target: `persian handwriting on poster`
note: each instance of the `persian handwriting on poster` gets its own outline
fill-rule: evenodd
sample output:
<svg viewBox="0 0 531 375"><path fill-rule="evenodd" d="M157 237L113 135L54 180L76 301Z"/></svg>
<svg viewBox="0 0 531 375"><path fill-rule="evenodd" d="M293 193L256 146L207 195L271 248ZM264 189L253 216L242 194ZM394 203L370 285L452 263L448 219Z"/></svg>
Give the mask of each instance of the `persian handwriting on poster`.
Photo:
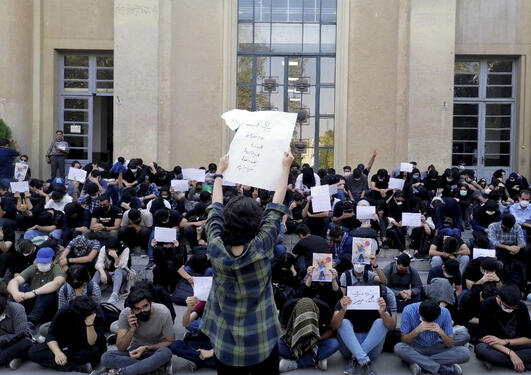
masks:
<svg viewBox="0 0 531 375"><path fill-rule="evenodd" d="M183 179L186 180L193 180L197 182L205 182L205 177L206 171L202 169L186 168L182 169Z"/></svg>
<svg viewBox="0 0 531 375"><path fill-rule="evenodd" d="M322 253L313 253L313 264L314 269L312 277L312 281L325 282L332 282L332 275L330 271L332 267L332 254Z"/></svg>
<svg viewBox="0 0 531 375"><path fill-rule="evenodd" d="M177 234L175 229L173 228L155 227L154 239L158 242L172 243L176 240L176 236Z"/></svg>
<svg viewBox="0 0 531 375"><path fill-rule="evenodd" d="M402 226L413 227L419 227L422 225L421 222L421 214L419 213L411 213L403 212L402 215Z"/></svg>
<svg viewBox="0 0 531 375"><path fill-rule="evenodd" d="M481 257L490 257L494 258L496 257L496 253L494 249L488 249L478 248L474 248L473 251L473 259L475 259Z"/></svg>
<svg viewBox="0 0 531 375"><path fill-rule="evenodd" d="M379 308L378 300L380 296L380 286L347 286L347 295L352 301L347 308L349 310L378 310Z"/></svg>
<svg viewBox="0 0 531 375"><path fill-rule="evenodd" d="M85 170L72 167L70 167L69 170L67 179L74 181L77 181L81 183L84 183L86 179L87 172Z"/></svg>
<svg viewBox="0 0 531 375"><path fill-rule="evenodd" d="M11 182L10 184L10 188L12 193L28 193L29 191L29 183L26 181L22 181L24 182Z"/></svg>
<svg viewBox="0 0 531 375"><path fill-rule="evenodd" d="M356 206L356 217L358 220L362 220L373 219L373 217L376 211L375 210L375 206Z"/></svg>
<svg viewBox="0 0 531 375"><path fill-rule="evenodd" d="M171 186L175 192L187 192L189 189L189 185L188 180L171 180Z"/></svg>
<svg viewBox="0 0 531 375"><path fill-rule="evenodd" d="M18 181L22 181L25 179L27 172L29 168L28 164L24 163L15 163L14 178L14 180Z"/></svg>
<svg viewBox="0 0 531 375"><path fill-rule="evenodd" d="M370 238L363 238L353 237L352 246L352 263L356 263L369 264L371 255L375 255L377 248L377 244L375 240Z"/></svg>
<svg viewBox="0 0 531 375"><path fill-rule="evenodd" d="M311 193L312 199L311 204L313 213L317 213L321 212L330 211L331 209L331 204L329 190L329 185L322 185L320 186L316 186L311 188Z"/></svg>
<svg viewBox="0 0 531 375"><path fill-rule="evenodd" d="M392 178L390 178L388 186L389 189L393 189L402 190L404 186L404 182L406 182L402 179Z"/></svg>
<svg viewBox="0 0 531 375"><path fill-rule="evenodd" d="M229 167L224 173L224 178L235 183L251 186L273 191L278 188L278 182L282 172L282 161L284 152L289 152L297 115L296 113L287 113L275 111L265 111L251 112L243 110L232 110L221 115L231 130L236 131L229 150Z"/></svg>
<svg viewBox="0 0 531 375"><path fill-rule="evenodd" d="M201 301L207 301L210 291L212 287L212 277L193 277L193 286L194 296L198 298Z"/></svg>
<svg viewBox="0 0 531 375"><path fill-rule="evenodd" d="M400 172L406 172L411 173L413 170L413 164L406 162L402 162L400 165Z"/></svg>

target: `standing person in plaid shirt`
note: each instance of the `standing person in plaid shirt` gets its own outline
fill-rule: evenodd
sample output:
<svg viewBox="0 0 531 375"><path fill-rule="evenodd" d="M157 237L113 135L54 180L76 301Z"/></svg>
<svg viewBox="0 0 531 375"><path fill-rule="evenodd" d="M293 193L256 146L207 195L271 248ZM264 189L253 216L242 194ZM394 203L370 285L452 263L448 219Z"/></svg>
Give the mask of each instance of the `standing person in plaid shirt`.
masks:
<svg viewBox="0 0 531 375"><path fill-rule="evenodd" d="M289 213L283 203L291 164L294 158L291 154L285 153L282 163L282 174L273 198L263 213L259 204L251 198L238 196L233 198L223 207L222 180L222 173L228 168L228 156L221 158L217 172L214 176L213 203L209 208L206 230L208 241L208 251L214 271L212 289L208 299L201 327L202 332L209 337L213 345L218 374L243 375L265 374L272 375L279 373L279 355L277 343L281 333L274 300L271 279L271 262L282 216Z"/></svg>

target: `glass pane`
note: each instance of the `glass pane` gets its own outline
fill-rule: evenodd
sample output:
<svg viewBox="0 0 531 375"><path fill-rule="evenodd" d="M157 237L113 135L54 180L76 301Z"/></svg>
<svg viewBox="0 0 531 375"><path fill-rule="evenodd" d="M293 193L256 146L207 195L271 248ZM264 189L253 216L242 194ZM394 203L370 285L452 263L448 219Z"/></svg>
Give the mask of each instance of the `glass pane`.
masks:
<svg viewBox="0 0 531 375"><path fill-rule="evenodd" d="M243 21L252 21L253 15L253 1L255 0L239 0L238 5L238 20Z"/></svg>
<svg viewBox="0 0 531 375"><path fill-rule="evenodd" d="M68 158L70 159L77 160L87 160L88 158L88 154L86 149L73 149L71 148L68 154Z"/></svg>
<svg viewBox="0 0 531 375"><path fill-rule="evenodd" d="M477 153L477 142L453 142L452 151L452 153L456 154L461 153Z"/></svg>
<svg viewBox="0 0 531 375"><path fill-rule="evenodd" d="M65 99L64 101L64 105L65 109L88 109L88 100L82 99Z"/></svg>
<svg viewBox="0 0 531 375"><path fill-rule="evenodd" d="M271 23L255 23L254 49L259 52L266 51L270 51L270 35Z"/></svg>
<svg viewBox="0 0 531 375"><path fill-rule="evenodd" d="M457 115L477 115L478 113L478 104L454 104L454 116Z"/></svg>
<svg viewBox="0 0 531 375"><path fill-rule="evenodd" d="M98 69L97 72L97 80L113 80L113 69Z"/></svg>
<svg viewBox="0 0 531 375"><path fill-rule="evenodd" d="M477 161L477 156L475 155L464 155L454 154L456 155L452 155L452 165L458 165L462 163L463 163L467 166L475 166L478 164Z"/></svg>
<svg viewBox="0 0 531 375"><path fill-rule="evenodd" d="M454 79L454 84L459 85L478 85L479 83L478 75L476 74L455 74Z"/></svg>
<svg viewBox="0 0 531 375"><path fill-rule="evenodd" d="M511 104L486 104L486 115L511 115Z"/></svg>
<svg viewBox="0 0 531 375"><path fill-rule="evenodd" d="M304 0L304 22L319 22L320 14L320 0Z"/></svg>
<svg viewBox="0 0 531 375"><path fill-rule="evenodd" d="M285 0L272 0L272 21L288 22L288 2Z"/></svg>
<svg viewBox="0 0 531 375"><path fill-rule="evenodd" d="M310 23L308 24L304 24L304 31L303 52L308 52L306 53L312 52L319 53L319 38L320 24Z"/></svg>
<svg viewBox="0 0 531 375"><path fill-rule="evenodd" d="M467 117L464 117L454 116L453 121L453 126L457 128L477 128L478 124L478 117L471 116Z"/></svg>
<svg viewBox="0 0 531 375"><path fill-rule="evenodd" d="M477 139L478 133L477 129L472 130L466 129L453 129L453 140L469 140L476 141Z"/></svg>
<svg viewBox="0 0 531 375"><path fill-rule="evenodd" d="M257 110L273 110L269 100L269 94L267 93L263 93L257 92L260 90L257 90L256 101L256 106Z"/></svg>
<svg viewBox="0 0 531 375"><path fill-rule="evenodd" d="M454 87L454 97L478 97L478 91L479 93L478 87Z"/></svg>
<svg viewBox="0 0 531 375"><path fill-rule="evenodd" d="M297 112L301 109L302 103L302 94L296 92L294 88L292 89L288 89L288 104L287 102L288 108L288 112Z"/></svg>
<svg viewBox="0 0 531 375"><path fill-rule="evenodd" d="M252 80L252 57L250 56L238 56L238 62L237 81L240 82L251 82Z"/></svg>
<svg viewBox="0 0 531 375"><path fill-rule="evenodd" d="M298 79L302 77L302 59L300 58L289 58L288 61L288 81L289 83L293 83Z"/></svg>
<svg viewBox="0 0 531 375"><path fill-rule="evenodd" d="M487 80L487 84L490 85L511 85L512 83L512 75L510 74L489 74Z"/></svg>
<svg viewBox="0 0 531 375"><path fill-rule="evenodd" d="M326 146L327 147L332 147L334 144L334 118L320 118L319 123L319 146L322 147Z"/></svg>
<svg viewBox="0 0 531 375"><path fill-rule="evenodd" d="M238 50L241 51L251 51L253 46L252 45L253 40L252 29L252 24L239 24L238 27Z"/></svg>
<svg viewBox="0 0 531 375"><path fill-rule="evenodd" d="M511 147L509 142L486 142L485 145L485 153L488 154L510 154L511 150Z"/></svg>
<svg viewBox="0 0 531 375"><path fill-rule="evenodd" d="M88 135L88 124L86 123L82 123L70 124L66 123L65 125L64 123L64 128L65 134L73 134Z"/></svg>
<svg viewBox="0 0 531 375"><path fill-rule="evenodd" d="M256 70L257 80L262 81L264 77L265 78L269 77L270 76L269 71L270 73L270 59L271 58L267 57L260 56L256 58Z"/></svg>
<svg viewBox="0 0 531 375"><path fill-rule="evenodd" d="M277 82L282 85L284 81L284 61L285 61L284 57L271 57L271 73L270 73L272 77L276 77L278 78Z"/></svg>
<svg viewBox="0 0 531 375"><path fill-rule="evenodd" d="M238 87L237 96L237 109L251 110L252 108L252 91L250 87Z"/></svg>
<svg viewBox="0 0 531 375"><path fill-rule="evenodd" d="M79 69L75 68L65 68L64 71L64 78L67 79L79 79L84 80L88 79L88 69L83 68Z"/></svg>
<svg viewBox="0 0 531 375"><path fill-rule="evenodd" d="M486 64L488 64L488 71L491 72L512 72L512 61L490 61Z"/></svg>
<svg viewBox="0 0 531 375"><path fill-rule="evenodd" d="M113 90L113 81L97 81L97 85L96 83L98 93L99 92L112 92Z"/></svg>
<svg viewBox="0 0 531 375"><path fill-rule="evenodd" d="M308 91L307 93L303 93L302 96L302 108L307 109L308 109L310 114L315 114L315 93L316 89L315 86L311 86Z"/></svg>
<svg viewBox="0 0 531 375"><path fill-rule="evenodd" d="M458 73L479 73L480 63L476 61L475 62L463 61L456 61L455 64L455 72Z"/></svg>
<svg viewBox="0 0 531 375"><path fill-rule="evenodd" d="M96 63L98 67L112 67L114 66L113 55L108 55L110 56L97 56L96 59Z"/></svg>
<svg viewBox="0 0 531 375"><path fill-rule="evenodd" d="M336 18L337 8L336 0L322 0L321 17L321 21L324 22L331 22L335 23L336 22Z"/></svg>
<svg viewBox="0 0 531 375"><path fill-rule="evenodd" d="M302 139L308 139L309 141L309 146L313 147L314 145L315 129L315 118L311 117L308 122L307 124L299 125L301 126L296 126L298 132L302 130Z"/></svg>
<svg viewBox="0 0 531 375"><path fill-rule="evenodd" d="M318 152L318 157L319 169L326 169L331 168L333 167L334 159L334 150L332 149L324 149L320 148Z"/></svg>
<svg viewBox="0 0 531 375"><path fill-rule="evenodd" d="M84 111L69 111L65 110L64 113L64 121L71 121L75 122L79 121L84 122L88 122L88 112Z"/></svg>
<svg viewBox="0 0 531 375"><path fill-rule="evenodd" d="M283 111L283 103L284 95L283 86L279 86L279 87L276 93L271 93L270 96L270 101L271 105L275 111L276 110Z"/></svg>
<svg viewBox="0 0 531 375"><path fill-rule="evenodd" d="M89 57L86 55L65 55L64 58L64 65L67 66L88 66L89 62Z"/></svg>
<svg viewBox="0 0 531 375"><path fill-rule="evenodd" d="M88 90L88 81L65 81L64 84L64 91L73 92L87 92Z"/></svg>
<svg viewBox="0 0 531 375"><path fill-rule="evenodd" d="M487 98L511 98L512 96L512 87L497 87L489 86L491 87L487 87Z"/></svg>
<svg viewBox="0 0 531 375"><path fill-rule="evenodd" d="M81 137L76 137L65 135L64 139L68 142L70 147L81 147L85 148L88 147L88 137L85 136Z"/></svg>
<svg viewBox="0 0 531 375"><path fill-rule="evenodd" d="M334 102L335 88L321 88L320 91L320 113L321 115L328 114L334 114L334 107L335 103Z"/></svg>
<svg viewBox="0 0 531 375"><path fill-rule="evenodd" d="M290 0L286 3L288 3L288 21L291 22L302 22L303 16L303 0Z"/></svg>
<svg viewBox="0 0 531 375"><path fill-rule="evenodd" d="M488 128L510 128L511 122L511 118L509 117L486 117L485 120L485 126Z"/></svg>
<svg viewBox="0 0 531 375"><path fill-rule="evenodd" d="M312 86L316 84L316 59L314 58L303 58L303 76L307 78L309 78L309 82Z"/></svg>
<svg viewBox="0 0 531 375"><path fill-rule="evenodd" d="M510 129L501 130L495 129L487 129L485 133L485 137L486 141L510 141Z"/></svg>
<svg viewBox="0 0 531 375"><path fill-rule="evenodd" d="M277 23L273 23L272 26L272 41L271 50L277 52L284 52L288 53L293 52L302 52L302 24L295 24Z"/></svg>
<svg viewBox="0 0 531 375"><path fill-rule="evenodd" d="M321 25L321 52L335 52L336 30L336 26L334 25Z"/></svg>
<svg viewBox="0 0 531 375"><path fill-rule="evenodd" d="M506 167L510 165L510 155L485 155L485 166L497 166Z"/></svg>
<svg viewBox="0 0 531 375"><path fill-rule="evenodd" d="M256 0L254 1L255 11L255 22L267 22L271 21L271 0Z"/></svg>
<svg viewBox="0 0 531 375"><path fill-rule="evenodd" d="M324 57L322 58L321 59L321 72L320 70L321 78L321 83L335 83L335 58L332 58Z"/></svg>

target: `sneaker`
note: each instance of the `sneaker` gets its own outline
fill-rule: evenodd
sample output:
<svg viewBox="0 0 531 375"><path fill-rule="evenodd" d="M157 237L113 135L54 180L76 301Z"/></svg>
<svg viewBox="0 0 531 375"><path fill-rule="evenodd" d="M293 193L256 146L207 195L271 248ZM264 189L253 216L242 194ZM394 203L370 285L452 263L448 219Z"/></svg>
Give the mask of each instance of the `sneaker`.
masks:
<svg viewBox="0 0 531 375"><path fill-rule="evenodd" d="M297 369L298 367L297 363L295 360L281 359L279 365L279 372L286 372Z"/></svg>
<svg viewBox="0 0 531 375"><path fill-rule="evenodd" d="M20 367L22 363L22 359L20 358L15 358L9 362L9 368L12 370L16 370Z"/></svg>
<svg viewBox="0 0 531 375"><path fill-rule="evenodd" d="M327 360L326 358L317 362L317 368L323 371L326 371L327 369Z"/></svg>
<svg viewBox="0 0 531 375"><path fill-rule="evenodd" d="M74 371L82 373L86 373L89 374L93 371L92 366L90 363L85 363L87 364L80 365L75 367Z"/></svg>
<svg viewBox="0 0 531 375"><path fill-rule="evenodd" d="M102 368L104 369L96 370L93 371L89 374L92 375L119 375L122 373L121 369L110 369Z"/></svg>
<svg viewBox="0 0 531 375"><path fill-rule="evenodd" d="M460 366L456 364L452 365L441 365L439 369L439 374L442 375L462 375L462 370Z"/></svg>
<svg viewBox="0 0 531 375"><path fill-rule="evenodd" d="M110 296L106 302L114 305L118 304L120 300L118 293L114 292L110 295Z"/></svg>
<svg viewBox="0 0 531 375"><path fill-rule="evenodd" d="M389 249L389 247L387 243L385 242L383 242L380 247L382 249Z"/></svg>
<svg viewBox="0 0 531 375"><path fill-rule="evenodd" d="M412 364L409 364L409 368L412 374L415 375L420 375L422 373L422 369L421 368L418 364L414 363L410 363Z"/></svg>
<svg viewBox="0 0 531 375"><path fill-rule="evenodd" d="M354 375L356 372L357 363L356 361L352 359L353 360L348 360L347 364L345 368L344 373L346 375Z"/></svg>
<svg viewBox="0 0 531 375"><path fill-rule="evenodd" d="M377 375L377 374L372 365L370 361L369 361L362 366L363 370L363 374L366 375Z"/></svg>
<svg viewBox="0 0 531 375"><path fill-rule="evenodd" d="M487 371L491 371L493 368L492 364L490 362L486 361L482 361L483 366L484 366Z"/></svg>
<svg viewBox="0 0 531 375"><path fill-rule="evenodd" d="M149 261L146 266L145 269L147 270L151 270L153 269L155 265L153 260L149 260Z"/></svg>

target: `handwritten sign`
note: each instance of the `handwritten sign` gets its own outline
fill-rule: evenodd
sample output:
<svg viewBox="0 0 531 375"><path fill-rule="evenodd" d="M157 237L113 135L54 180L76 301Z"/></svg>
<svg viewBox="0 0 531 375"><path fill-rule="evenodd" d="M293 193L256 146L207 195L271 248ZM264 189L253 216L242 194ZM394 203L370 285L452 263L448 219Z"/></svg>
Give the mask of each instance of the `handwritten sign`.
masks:
<svg viewBox="0 0 531 375"><path fill-rule="evenodd" d="M198 298L201 301L207 301L210 291L212 287L212 282L213 278L211 277L193 277L193 286L194 296Z"/></svg>
<svg viewBox="0 0 531 375"><path fill-rule="evenodd" d="M371 255L375 255L377 248L377 244L375 240L370 238L365 238L353 237L352 246L352 263L356 263L369 264Z"/></svg>
<svg viewBox="0 0 531 375"><path fill-rule="evenodd" d="M314 269L312 277L312 281L325 282L332 282L332 275L330 271L332 267L332 255L325 253L313 253L313 265Z"/></svg>
<svg viewBox="0 0 531 375"><path fill-rule="evenodd" d="M402 179L392 178L390 178L388 186L389 189L393 189L402 190L404 186L404 182L406 182Z"/></svg>
<svg viewBox="0 0 531 375"><path fill-rule="evenodd" d="M329 185L329 194L332 195L337 194L338 190L338 184L331 184L333 185Z"/></svg>
<svg viewBox="0 0 531 375"><path fill-rule="evenodd" d="M347 296L350 297L351 301L347 308L349 310L378 310L379 308L378 300L380 296L380 286L347 286Z"/></svg>
<svg viewBox="0 0 531 375"><path fill-rule="evenodd" d="M24 163L15 163L14 178L17 181L22 181L25 179L27 172L29 168L28 164Z"/></svg>
<svg viewBox="0 0 531 375"><path fill-rule="evenodd" d="M205 177L206 171L202 169L187 168L183 169L182 170L183 179L188 180L194 180L197 182L205 182Z"/></svg>
<svg viewBox="0 0 531 375"><path fill-rule="evenodd" d="M413 227L420 227L421 225L421 214L419 213L411 213L403 212L402 215L402 226Z"/></svg>
<svg viewBox="0 0 531 375"><path fill-rule="evenodd" d="M320 186L316 186L311 188L312 203L312 209L313 213L323 212L331 210L331 206L329 190L329 185L322 185Z"/></svg>
<svg viewBox="0 0 531 375"><path fill-rule="evenodd" d="M177 234L175 229L173 228L155 227L154 237L155 241L159 242L172 243L176 240L176 236Z"/></svg>
<svg viewBox="0 0 531 375"><path fill-rule="evenodd" d="M360 205L356 206L356 218L359 220L363 220L372 219L376 211L375 210L375 206L358 206Z"/></svg>
<svg viewBox="0 0 531 375"><path fill-rule="evenodd" d="M481 257L490 257L494 258L496 257L496 253L494 249L488 249L478 248L474 248L473 251L473 259L475 259Z"/></svg>
<svg viewBox="0 0 531 375"><path fill-rule="evenodd" d="M175 192L187 192L189 189L189 185L188 180L171 180L171 186Z"/></svg>
<svg viewBox="0 0 531 375"><path fill-rule="evenodd" d="M69 170L68 175L68 179L70 180L77 181L83 183L85 182L87 173L85 170L72 167L70 167Z"/></svg>
<svg viewBox="0 0 531 375"><path fill-rule="evenodd" d="M273 191L278 188L278 182L282 172L282 161L284 152L289 152L297 115L296 113L287 113L276 111L264 111L252 112L240 110L232 110L221 115L231 130L236 131L229 150L229 167L224 173L224 177L233 182Z"/></svg>
<svg viewBox="0 0 531 375"><path fill-rule="evenodd" d="M413 164L406 162L402 162L400 165L400 172L406 172L411 173L413 170Z"/></svg>
<svg viewBox="0 0 531 375"><path fill-rule="evenodd" d="M25 193L29 192L29 183L26 181L22 181L24 182L11 182L10 184L11 192L14 193Z"/></svg>

